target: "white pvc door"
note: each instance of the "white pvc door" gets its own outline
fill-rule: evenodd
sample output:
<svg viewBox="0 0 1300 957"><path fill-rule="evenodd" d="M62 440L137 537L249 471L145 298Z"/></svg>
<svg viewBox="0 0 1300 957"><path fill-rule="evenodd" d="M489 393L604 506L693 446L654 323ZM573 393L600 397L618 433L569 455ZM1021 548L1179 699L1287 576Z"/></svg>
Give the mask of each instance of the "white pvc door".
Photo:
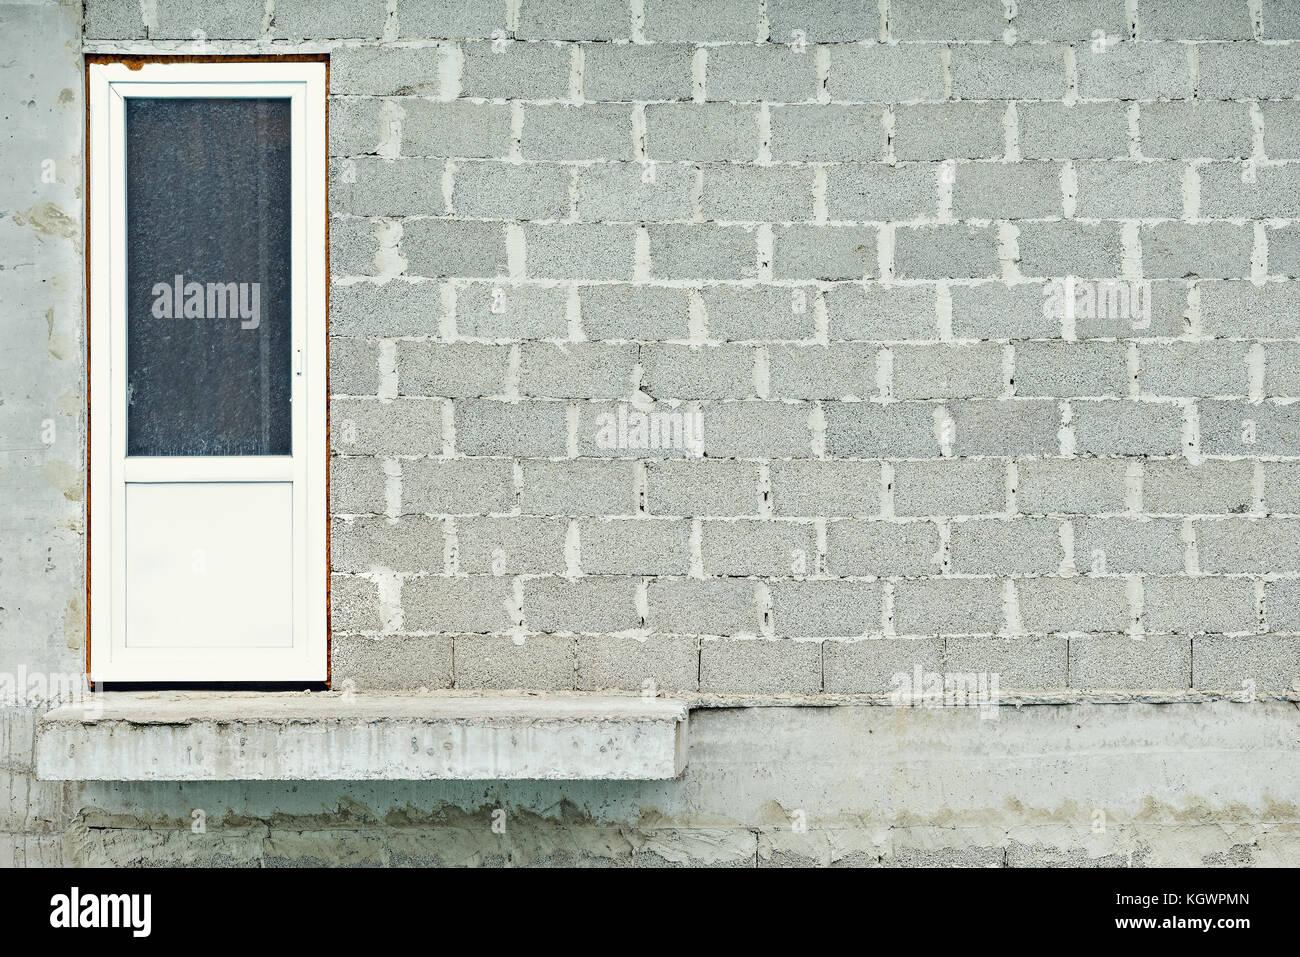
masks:
<svg viewBox="0 0 1300 957"><path fill-rule="evenodd" d="M204 682L319 681L327 676L326 639L324 64L231 62L91 66L91 503L91 677L97 681Z"/></svg>

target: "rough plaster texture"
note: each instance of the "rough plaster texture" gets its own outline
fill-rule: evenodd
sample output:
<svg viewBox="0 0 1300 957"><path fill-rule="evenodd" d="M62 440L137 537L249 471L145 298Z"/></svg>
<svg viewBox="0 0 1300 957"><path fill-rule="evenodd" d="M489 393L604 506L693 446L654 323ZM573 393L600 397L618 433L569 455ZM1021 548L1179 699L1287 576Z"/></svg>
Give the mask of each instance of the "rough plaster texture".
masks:
<svg viewBox="0 0 1300 957"><path fill-rule="evenodd" d="M82 52L330 52L336 679L360 688L662 689L703 696L880 694L911 668L999 674L1002 690L1059 701L1292 695L1300 669L1300 622L1293 608L1300 563L1299 261L1294 240L1300 148L1300 22L1293 0L975 4L890 0L870 4L721 0L704 8L674 0L302 3L51 2L1 3L0 376L0 670L75 674L84 655L83 460ZM87 789L32 779L33 710L9 711L1 760L4 852L23 862L187 855L188 830L168 836L150 822L187 820L161 788ZM372 785L354 816L344 791L314 788L309 809L273 786L203 790L247 829L223 845L240 861L402 859L387 833L403 792ZM1108 849L1125 861L1271 859L1253 842L1287 814L1263 807L1269 785L1244 763L1221 769L1221 782L1253 793L1191 804ZM907 794L937 819L906 818L910 845L989 864L1087 859L1090 836L1068 824L1040 843L1005 837L1034 818L1014 796L986 809L989 832L946 827L922 798L954 774L935 765ZM724 743L690 757L698 783L664 811L677 826L732 798L708 763L763 740L749 768L796 782L795 730L836 710L720 712L700 722ZM609 448L599 442L600 415L648 409L699 414L704 462L687 449ZM1044 287L1067 277L1152 283L1150 320L1091 308L1045 316ZM1293 723L1287 704L1186 711L1231 728L1259 709ZM531 832L536 861L574 852L540 815ZM540 810L619 803L581 789L547 791ZM451 789L450 828L482 809L482 792ZM774 839L744 830L737 861L768 861ZM1027 728L1060 720L1071 705L1015 711ZM1119 728L1169 706L1115 706ZM649 858L708 859L713 851L669 853L665 828ZM66 852L64 834L75 821L92 852ZM461 860L523 860L468 845Z"/></svg>

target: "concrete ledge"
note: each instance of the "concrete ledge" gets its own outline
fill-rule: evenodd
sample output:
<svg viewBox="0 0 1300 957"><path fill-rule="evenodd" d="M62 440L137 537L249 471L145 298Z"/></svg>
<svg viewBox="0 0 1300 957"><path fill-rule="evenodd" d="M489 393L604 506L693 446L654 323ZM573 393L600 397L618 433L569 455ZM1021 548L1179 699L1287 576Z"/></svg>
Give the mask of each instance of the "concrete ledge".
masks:
<svg viewBox="0 0 1300 957"><path fill-rule="evenodd" d="M381 695L326 693L110 692L45 713L37 726L36 773L41 780L120 781L522 779L673 779L681 774L686 763L688 707L672 699L570 694L463 694Z"/></svg>

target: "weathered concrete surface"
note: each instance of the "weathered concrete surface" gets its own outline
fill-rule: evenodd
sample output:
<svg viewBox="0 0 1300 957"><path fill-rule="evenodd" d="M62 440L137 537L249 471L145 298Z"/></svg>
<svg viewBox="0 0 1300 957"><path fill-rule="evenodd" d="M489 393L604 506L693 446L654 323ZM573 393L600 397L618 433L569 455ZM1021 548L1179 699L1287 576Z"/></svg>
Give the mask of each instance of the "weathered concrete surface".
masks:
<svg viewBox="0 0 1300 957"><path fill-rule="evenodd" d="M458 694L410 695L201 693L117 693L49 711L37 729L37 773L41 780L211 780L640 779L674 778L682 772L687 752L687 707L671 699L600 695Z"/></svg>
<svg viewBox="0 0 1300 957"><path fill-rule="evenodd" d="M978 710L848 706L703 709L692 712L690 758L682 778L670 781L186 782L91 782L77 786L67 802L77 810L61 841L27 850L30 859L113 865L207 863L259 866L295 864L584 865L914 865L1283 865L1300 863L1300 711L1290 702L1040 706L1000 709L996 719L980 720Z"/></svg>

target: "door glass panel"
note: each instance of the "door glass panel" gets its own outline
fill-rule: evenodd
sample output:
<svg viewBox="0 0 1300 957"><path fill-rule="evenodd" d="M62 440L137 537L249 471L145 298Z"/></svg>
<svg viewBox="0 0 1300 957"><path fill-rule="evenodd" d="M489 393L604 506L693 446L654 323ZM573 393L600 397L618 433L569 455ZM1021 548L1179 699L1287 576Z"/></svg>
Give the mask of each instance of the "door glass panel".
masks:
<svg viewBox="0 0 1300 957"><path fill-rule="evenodd" d="M127 454L137 456L291 455L291 132L289 99L145 98L125 98L127 237Z"/></svg>

